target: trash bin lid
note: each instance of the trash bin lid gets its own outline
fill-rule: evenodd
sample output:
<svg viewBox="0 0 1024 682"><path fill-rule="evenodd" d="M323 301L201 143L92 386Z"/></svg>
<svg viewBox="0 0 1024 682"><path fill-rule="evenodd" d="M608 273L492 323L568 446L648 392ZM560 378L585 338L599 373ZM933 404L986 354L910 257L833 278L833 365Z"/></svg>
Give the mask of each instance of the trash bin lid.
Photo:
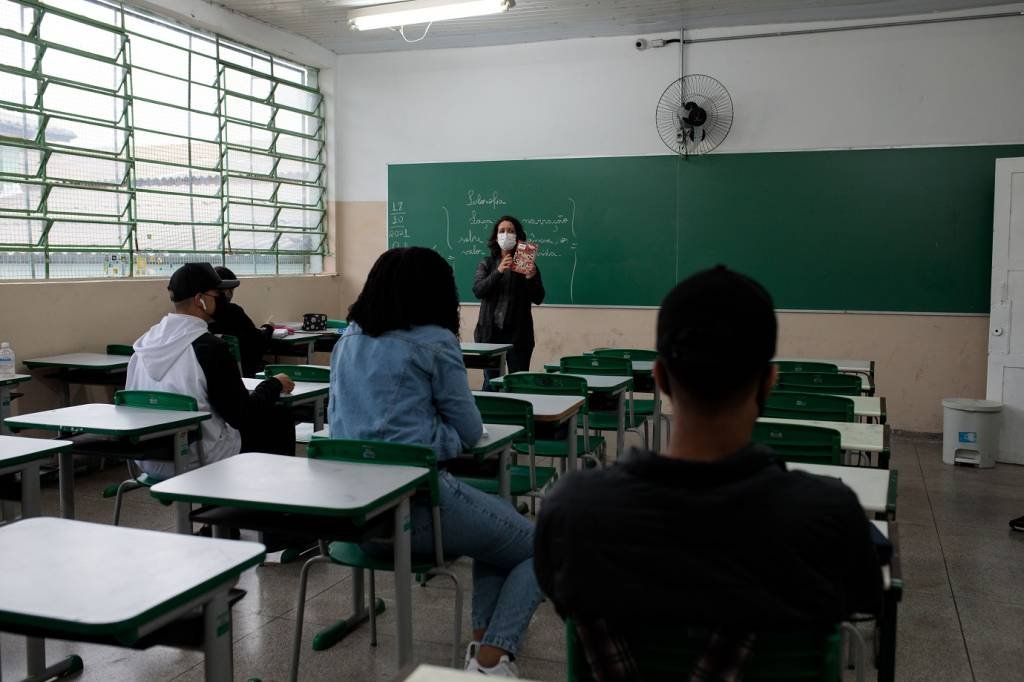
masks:
<svg viewBox="0 0 1024 682"><path fill-rule="evenodd" d="M1001 402L979 399L957 398L947 398L942 400L942 407L964 411L975 412L1000 412L1003 406Z"/></svg>

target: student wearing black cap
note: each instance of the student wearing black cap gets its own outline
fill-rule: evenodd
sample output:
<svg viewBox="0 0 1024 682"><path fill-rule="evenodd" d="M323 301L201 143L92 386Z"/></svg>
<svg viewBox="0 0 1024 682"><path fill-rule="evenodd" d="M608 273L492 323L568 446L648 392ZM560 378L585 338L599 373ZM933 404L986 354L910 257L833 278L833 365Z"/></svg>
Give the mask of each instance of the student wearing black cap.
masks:
<svg viewBox="0 0 1024 682"><path fill-rule="evenodd" d="M725 658L742 658L746 632L835 625L856 613L877 613L881 605L882 579L868 521L854 493L838 480L789 470L768 448L750 443L753 426L775 381L776 319L770 294L753 280L720 266L697 274L677 285L663 301L657 320L656 382L672 403L673 429L667 452L634 451L613 467L568 475L545 499L536 530L535 569L541 586L561 615L575 618L589 661L611 679L630 678L631 660L627 630L630 623L646 628L694 625L742 633Z"/></svg>
<svg viewBox="0 0 1024 682"><path fill-rule="evenodd" d="M271 325L256 326L241 306L233 302L233 293L240 283L231 269L219 265L214 269L222 280L234 284L222 290L209 328L212 334L225 334L234 336L238 339L242 368L242 376L251 377L264 368L263 357L269 347L270 340L273 330Z"/></svg>
<svg viewBox="0 0 1024 682"><path fill-rule="evenodd" d="M201 423L204 463L209 463L246 451L294 454L294 424L287 412L275 406L280 394L290 392L295 386L286 375L278 375L260 383L251 396L246 389L226 343L207 329L223 298L223 292L238 285L237 280L223 280L208 263L188 263L174 272L168 286L174 309L136 341L127 371L126 388L132 390L154 390L188 395L197 399L200 410L212 412L212 418ZM139 461L139 466L147 473L160 479L170 478L174 473L173 463L160 461ZM192 450L190 466L198 465L197 451Z"/></svg>

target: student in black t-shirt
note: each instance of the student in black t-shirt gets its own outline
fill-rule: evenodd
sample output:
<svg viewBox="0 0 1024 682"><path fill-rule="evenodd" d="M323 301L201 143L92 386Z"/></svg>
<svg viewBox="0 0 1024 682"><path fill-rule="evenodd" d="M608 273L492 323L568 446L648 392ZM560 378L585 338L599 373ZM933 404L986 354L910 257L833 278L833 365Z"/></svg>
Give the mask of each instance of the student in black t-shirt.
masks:
<svg viewBox="0 0 1024 682"><path fill-rule="evenodd" d="M768 448L750 443L753 426L775 381L776 319L770 295L754 281L720 266L694 275L676 286L665 299L658 314L655 379L672 404L672 438L667 452L632 451L625 460L607 469L570 474L545 499L536 530L535 567L539 583L561 615L575 617L583 632L602 632L599 645L607 652L622 642L609 643L607 634L622 624L683 623L748 632L833 625L856 613L877 613L881 605L881 574L867 519L853 492L837 480L788 470ZM585 650L591 655L593 643L584 636Z"/></svg>
<svg viewBox="0 0 1024 682"><path fill-rule="evenodd" d="M263 357L268 349L273 328L271 325L256 326L241 306L232 301L235 288L239 287L239 281L231 270L220 265L214 269L222 280L235 282L233 286L222 290L210 328L211 333L232 335L238 339L242 368L242 376L252 377L264 367Z"/></svg>

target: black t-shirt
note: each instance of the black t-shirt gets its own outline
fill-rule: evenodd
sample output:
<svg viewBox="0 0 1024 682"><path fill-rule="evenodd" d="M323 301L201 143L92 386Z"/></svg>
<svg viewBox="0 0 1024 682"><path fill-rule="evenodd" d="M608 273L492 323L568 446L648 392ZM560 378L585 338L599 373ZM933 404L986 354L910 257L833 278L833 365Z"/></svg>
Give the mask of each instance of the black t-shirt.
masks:
<svg viewBox="0 0 1024 682"><path fill-rule="evenodd" d="M226 334L235 336L238 340L241 359L243 376L251 377L264 368L263 356L269 347L270 331L266 328L257 328L242 307L232 302L218 301L217 318L210 323L210 331L214 334Z"/></svg>
<svg viewBox="0 0 1024 682"><path fill-rule="evenodd" d="M766 447L751 446L715 463L679 461L636 449L615 467L569 474L545 498L536 529L535 569L540 585L563 616L617 620L633 618L662 619L691 624L759 629L788 626L799 627L839 623L853 613L878 613L881 605L882 577L865 515L854 493L838 480L788 470Z"/></svg>

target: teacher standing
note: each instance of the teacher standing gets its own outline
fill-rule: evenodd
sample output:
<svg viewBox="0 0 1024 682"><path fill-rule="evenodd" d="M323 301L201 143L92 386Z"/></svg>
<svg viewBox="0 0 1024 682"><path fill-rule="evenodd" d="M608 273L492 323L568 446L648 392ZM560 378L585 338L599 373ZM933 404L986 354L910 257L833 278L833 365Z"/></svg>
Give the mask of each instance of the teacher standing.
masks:
<svg viewBox="0 0 1024 682"><path fill-rule="evenodd" d="M513 271L513 259L517 243L527 241L526 233L518 220L511 216L503 216L495 222L488 243L491 255L480 262L474 278L473 293L482 302L474 336L475 341L482 343L511 343L513 348L507 354L508 372L528 371L535 343L531 305L543 303L545 292L540 273L535 263L525 272ZM485 389L489 387L488 381L498 373L488 369L485 373Z"/></svg>

